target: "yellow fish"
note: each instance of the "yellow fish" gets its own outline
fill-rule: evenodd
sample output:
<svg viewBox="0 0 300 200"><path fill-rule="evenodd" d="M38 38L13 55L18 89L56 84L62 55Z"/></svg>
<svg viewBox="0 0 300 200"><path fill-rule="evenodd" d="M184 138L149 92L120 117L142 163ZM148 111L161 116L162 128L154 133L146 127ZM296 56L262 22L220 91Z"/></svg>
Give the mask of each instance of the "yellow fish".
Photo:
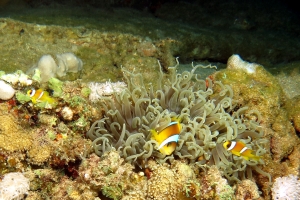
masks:
<svg viewBox="0 0 300 200"><path fill-rule="evenodd" d="M259 156L257 156L252 153L254 151L245 146L247 145L240 141L227 141L223 143L223 147L227 150L231 152L233 154L237 156L241 156L242 157L246 160L248 160L252 159L257 161L260 160L261 157Z"/></svg>
<svg viewBox="0 0 300 200"><path fill-rule="evenodd" d="M37 104L35 103L43 102L48 103L52 105L55 105L57 102L57 100L49 96L49 93L46 91L41 90L43 89L37 89L39 90L30 89L32 90L28 90L27 93L31 98L32 103Z"/></svg>
<svg viewBox="0 0 300 200"><path fill-rule="evenodd" d="M158 142L159 146L158 149L161 153L165 155L169 155L172 154L176 147L182 127L179 119L176 119L170 123L167 127L162 130L163 131L158 132L155 130L154 129L150 130L152 134L152 139Z"/></svg>

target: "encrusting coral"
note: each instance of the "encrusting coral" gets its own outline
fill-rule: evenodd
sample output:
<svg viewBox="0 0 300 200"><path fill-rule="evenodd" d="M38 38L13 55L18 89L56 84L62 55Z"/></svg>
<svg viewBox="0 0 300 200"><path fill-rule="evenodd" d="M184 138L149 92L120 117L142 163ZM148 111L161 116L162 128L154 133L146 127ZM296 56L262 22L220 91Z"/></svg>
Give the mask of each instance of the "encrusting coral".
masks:
<svg viewBox="0 0 300 200"><path fill-rule="evenodd" d="M240 107L233 100L233 93L230 87L219 82L213 82L209 79L204 80L200 80L195 74L196 69L204 66L196 65L190 72L186 71L180 74L175 73L177 65L169 68L169 75L166 79L161 71L157 81L157 87L155 90L150 84L150 89L144 84L142 74L133 74L123 69L124 75L128 88L110 97L103 97L101 100L104 118L94 122L87 134L88 137L93 140L93 145L96 153L100 156L104 153L111 150L116 149L126 161L140 166L144 165L150 157L154 157L158 162L163 163L167 161L171 161L177 158L186 159L190 162L194 162L199 166L212 165L216 165L229 180L245 179L245 174L251 178L253 169L257 170L257 164L263 164L262 160L258 161L247 161L241 157L233 156L230 152L225 150L222 145L227 140L239 140L245 143L247 147L253 149L257 156L262 156L265 152L263 145L268 140L262 139L263 133L259 125L261 117L258 111L254 110L248 110L247 107ZM181 120L182 129L176 149L170 156L161 154L157 149L157 142L151 139L150 129L155 129L159 132L168 126L174 116Z"/></svg>

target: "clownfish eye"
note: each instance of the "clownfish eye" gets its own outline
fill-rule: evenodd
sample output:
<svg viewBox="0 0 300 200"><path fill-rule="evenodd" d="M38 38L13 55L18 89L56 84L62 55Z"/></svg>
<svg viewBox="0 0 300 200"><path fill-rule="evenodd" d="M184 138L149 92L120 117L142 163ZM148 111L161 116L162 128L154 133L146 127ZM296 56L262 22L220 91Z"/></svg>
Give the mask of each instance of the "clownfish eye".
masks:
<svg viewBox="0 0 300 200"><path fill-rule="evenodd" d="M29 90L28 91L27 93L28 93L30 97L34 96L35 92L35 90L33 89Z"/></svg>
<svg viewBox="0 0 300 200"><path fill-rule="evenodd" d="M226 144L226 148L229 148L231 146L231 142L229 142Z"/></svg>

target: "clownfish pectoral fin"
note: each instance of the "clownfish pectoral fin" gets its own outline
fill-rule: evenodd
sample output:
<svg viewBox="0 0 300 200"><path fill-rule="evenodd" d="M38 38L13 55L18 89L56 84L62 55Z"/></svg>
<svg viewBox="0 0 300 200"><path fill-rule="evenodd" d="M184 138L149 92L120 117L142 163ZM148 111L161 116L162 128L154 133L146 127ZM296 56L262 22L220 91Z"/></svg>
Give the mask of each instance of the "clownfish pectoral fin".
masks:
<svg viewBox="0 0 300 200"><path fill-rule="evenodd" d="M159 145L158 150L165 146L166 145L171 142L173 142L177 143L179 138L179 135L177 134L175 135L173 135L169 137L165 140Z"/></svg>
<svg viewBox="0 0 300 200"><path fill-rule="evenodd" d="M250 150L245 154L241 154L241 158L242 157L246 160L248 161L251 160L259 161L261 158L260 156L256 156L256 155L252 153L252 150Z"/></svg>
<svg viewBox="0 0 300 200"><path fill-rule="evenodd" d="M248 161L251 160L259 161L261 158L261 157L253 155L251 156L242 156L243 158L244 159Z"/></svg>
<svg viewBox="0 0 300 200"><path fill-rule="evenodd" d="M249 161L249 157L247 156L241 156L242 158L248 161Z"/></svg>
<svg viewBox="0 0 300 200"><path fill-rule="evenodd" d="M176 142L171 142L161 148L160 150L159 148L160 153L162 153L164 155L170 155L175 151L177 144Z"/></svg>

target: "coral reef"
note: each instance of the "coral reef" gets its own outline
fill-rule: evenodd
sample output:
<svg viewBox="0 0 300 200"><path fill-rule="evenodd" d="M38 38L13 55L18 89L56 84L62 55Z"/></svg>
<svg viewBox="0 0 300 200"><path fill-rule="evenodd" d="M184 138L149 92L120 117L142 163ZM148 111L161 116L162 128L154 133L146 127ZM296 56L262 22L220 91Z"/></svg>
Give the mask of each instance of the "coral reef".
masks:
<svg viewBox="0 0 300 200"><path fill-rule="evenodd" d="M125 82L109 83L84 83L80 80L72 81L62 81L52 77L47 83L39 83L39 70L35 71L36 80L28 75L26 80L32 80L31 87L53 92L48 94L58 102L56 108L47 108L30 102L31 98L25 94L29 87L19 81L12 85L16 91L16 96L6 101L0 100L0 170L1 176L21 170L31 183L26 199L30 200L47 199L127 199L238 199L272 199L269 177L284 177L290 174L298 175L300 147L297 135L298 97L288 101L275 78L260 66L250 73L242 67L252 64L240 60L240 67L226 69L217 72L205 80L200 80L195 70L206 66L192 66L191 71L177 72L177 66L169 68L166 74L159 70L153 72L158 74L155 84L147 84L143 75L133 70L122 69ZM159 131L168 126L173 117L179 118L183 129L174 153L168 156L161 154L157 149L157 142L151 139L150 129ZM262 158L258 161L252 160L248 161L223 148L223 143L228 140L233 141L240 140L258 156ZM282 194L277 178L273 187L273 195ZM289 179L299 181L294 177L283 178L285 182Z"/></svg>
<svg viewBox="0 0 300 200"><path fill-rule="evenodd" d="M187 159L190 162L196 162L200 165L217 165L227 178L231 180L236 180L245 176L245 171L251 178L251 172L262 161L247 161L240 157L236 157L224 150L222 144L227 140L240 140L244 142L260 156L266 152L263 145L267 140L261 138L263 134L259 125L261 118L260 114L255 109L247 110L247 107L240 107L232 100L233 96L231 88L219 82L212 83L210 80L205 81L197 78L194 74L196 69L203 66L194 66L191 72L186 71L181 74L176 74L176 66L169 69L170 76L165 82L161 71L158 80L158 86L156 90L151 86L149 90L144 84L142 74L132 74L124 69L124 74L127 81L128 88L110 98L104 97L101 105L104 110L104 118L96 121L86 135L93 140L93 145L96 153L100 156L107 151L114 149L118 150L125 161L142 166L150 157L154 157L158 162L163 163L168 160L171 161L175 158ZM177 117L181 119L182 131L180 135L179 143L175 151L172 155L168 156L162 154L156 150L157 146L156 142L150 139L151 135L149 130L154 129L158 131L163 130L170 122L172 117Z"/></svg>
<svg viewBox="0 0 300 200"><path fill-rule="evenodd" d="M199 174L194 173L200 169L197 166L191 167L186 163L176 160L170 165L166 163L160 164L153 160L149 160L146 175L142 172L137 173L133 171L132 172L133 166L125 163L123 158L120 157L118 151L113 151L107 152L100 158L96 154L91 154L89 158L85 159L79 167L79 176L76 180L80 188L85 188L88 184L90 193L97 193L101 192L103 195L112 199L151 199L155 200L162 199L167 199L174 200L179 199L183 200L194 199L218 199L222 200L234 198L234 191L228 184L226 179L222 178L221 174L217 167L212 167L206 172ZM85 195L81 194L80 198L84 198Z"/></svg>

